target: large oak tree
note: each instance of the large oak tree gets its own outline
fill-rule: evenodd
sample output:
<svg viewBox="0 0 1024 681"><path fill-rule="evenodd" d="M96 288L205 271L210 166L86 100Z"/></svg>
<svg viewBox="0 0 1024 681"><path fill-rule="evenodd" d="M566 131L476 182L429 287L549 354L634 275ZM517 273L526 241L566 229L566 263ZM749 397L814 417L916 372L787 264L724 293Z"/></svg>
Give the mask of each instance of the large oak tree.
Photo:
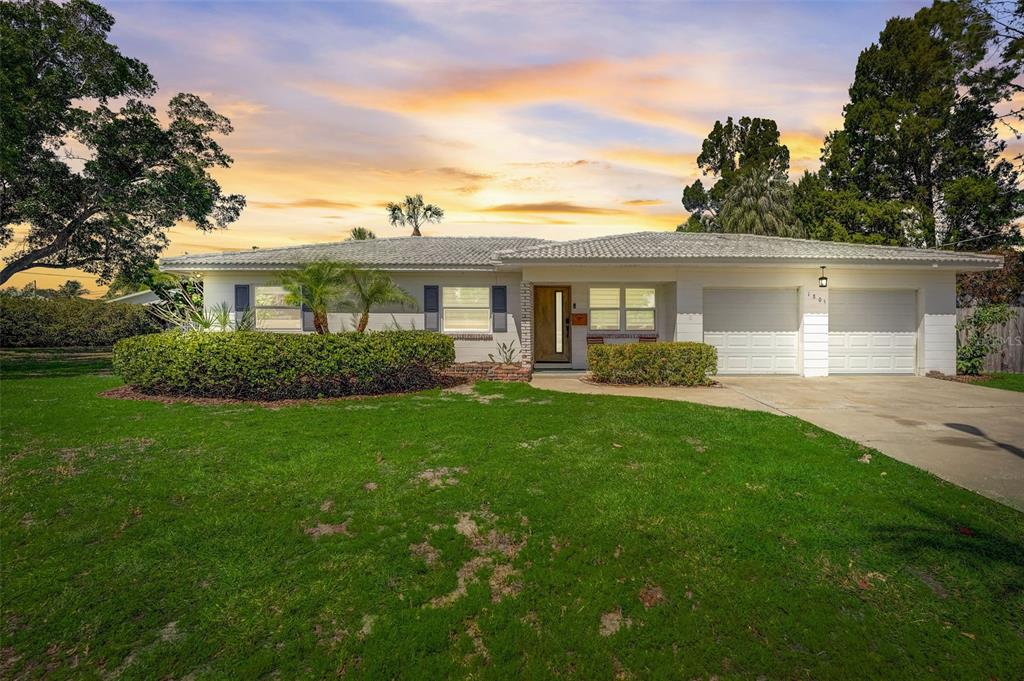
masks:
<svg viewBox="0 0 1024 681"><path fill-rule="evenodd" d="M0 4L0 247L13 243L16 226L26 230L0 273L0 285L17 272L33 267L80 268L106 281L120 273L145 266L167 246L167 229L185 219L201 230L222 229L237 219L245 204L243 196L224 193L208 171L216 167L227 167L233 162L214 138L232 132L230 122L193 94L178 94L170 100L163 124L154 107L143 101L156 93L157 84L144 63L123 55L106 39L115 21L105 9L86 0L70 0L65 3L33 0Z"/></svg>

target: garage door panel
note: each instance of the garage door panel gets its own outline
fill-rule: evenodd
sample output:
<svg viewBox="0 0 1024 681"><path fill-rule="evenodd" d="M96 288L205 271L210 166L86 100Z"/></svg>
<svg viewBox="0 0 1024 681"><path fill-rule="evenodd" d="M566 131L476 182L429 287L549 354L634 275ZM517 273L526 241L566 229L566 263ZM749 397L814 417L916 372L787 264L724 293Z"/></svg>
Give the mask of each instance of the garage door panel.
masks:
<svg viewBox="0 0 1024 681"><path fill-rule="evenodd" d="M829 308L829 367L830 373L913 373L916 362L917 333L916 292L912 290L833 290L830 295Z"/></svg>
<svg viewBox="0 0 1024 681"><path fill-rule="evenodd" d="M796 289L705 289L704 294L704 341L716 347L719 359L718 368L720 373L797 373L798 309Z"/></svg>
<svg viewBox="0 0 1024 681"><path fill-rule="evenodd" d="M730 349L742 350L747 349L751 346L751 339L748 335L732 333L734 334L726 334L725 346Z"/></svg>

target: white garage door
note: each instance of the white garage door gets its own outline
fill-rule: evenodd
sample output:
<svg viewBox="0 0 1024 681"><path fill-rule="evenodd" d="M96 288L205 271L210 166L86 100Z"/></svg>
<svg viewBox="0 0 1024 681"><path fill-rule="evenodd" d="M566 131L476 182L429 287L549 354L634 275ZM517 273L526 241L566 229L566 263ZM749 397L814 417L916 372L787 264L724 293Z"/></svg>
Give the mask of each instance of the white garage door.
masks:
<svg viewBox="0 0 1024 681"><path fill-rule="evenodd" d="M831 290L829 297L829 372L834 374L851 373L913 373L915 367L917 329L916 292L911 290Z"/></svg>
<svg viewBox="0 0 1024 681"><path fill-rule="evenodd" d="M704 289L703 301L704 341L716 347L718 354L718 369L720 374L797 374L798 301L796 289Z"/></svg>

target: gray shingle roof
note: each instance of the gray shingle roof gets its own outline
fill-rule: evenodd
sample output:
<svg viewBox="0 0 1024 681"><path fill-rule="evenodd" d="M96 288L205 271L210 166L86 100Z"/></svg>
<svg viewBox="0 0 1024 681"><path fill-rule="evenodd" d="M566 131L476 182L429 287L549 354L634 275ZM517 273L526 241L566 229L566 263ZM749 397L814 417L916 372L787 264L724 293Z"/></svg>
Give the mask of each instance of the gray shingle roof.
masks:
<svg viewBox="0 0 1024 681"><path fill-rule="evenodd" d="M503 255L503 260L509 262L560 261L651 261L768 259L774 261L804 261L899 262L969 264L997 266L1002 263L1002 257L960 252L832 242L738 234L661 232L639 232L562 242L551 242L524 248Z"/></svg>
<svg viewBox="0 0 1024 681"><path fill-rule="evenodd" d="M513 237L402 237L359 241L348 241L281 248L180 256L161 259L161 267L166 270L243 269L276 269L292 267L320 260L327 260L398 269L494 269L496 252L524 248L546 243L544 239Z"/></svg>
<svg viewBox="0 0 1024 681"><path fill-rule="evenodd" d="M161 260L162 269L181 271L237 269L284 269L319 260L346 262L392 270L469 269L492 269L501 264L553 262L656 262L701 261L738 262L749 260L819 264L837 262L875 264L931 264L960 265L966 268L993 268L1002 265L1002 257L968 253L734 234L655 232L632 233L560 242L518 237L408 237L320 244L282 248L168 257Z"/></svg>

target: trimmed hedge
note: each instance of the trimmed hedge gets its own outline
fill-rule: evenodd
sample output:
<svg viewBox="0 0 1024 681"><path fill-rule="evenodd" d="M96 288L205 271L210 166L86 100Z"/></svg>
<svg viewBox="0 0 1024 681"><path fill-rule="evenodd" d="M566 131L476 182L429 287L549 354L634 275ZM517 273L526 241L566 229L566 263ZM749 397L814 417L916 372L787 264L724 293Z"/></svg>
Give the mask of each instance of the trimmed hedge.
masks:
<svg viewBox="0 0 1024 681"><path fill-rule="evenodd" d="M114 345L113 369L130 385L146 393L208 397L224 397L265 400L372 394L424 389L438 384L437 373L454 363L454 340L441 334L423 331L392 331L319 335L296 335L248 331L234 332L170 332L125 339Z"/></svg>
<svg viewBox="0 0 1024 681"><path fill-rule="evenodd" d="M712 384L710 376L717 372L717 351L712 345L695 342L658 342L654 343L638 343L593 345L588 348L588 362L593 381L623 384L703 386Z"/></svg>
<svg viewBox="0 0 1024 681"><path fill-rule="evenodd" d="M58 298L50 299L23 297L0 296L0 344L4 347L109 347L120 339L159 331L161 327L157 320L142 306L76 298Z"/></svg>

